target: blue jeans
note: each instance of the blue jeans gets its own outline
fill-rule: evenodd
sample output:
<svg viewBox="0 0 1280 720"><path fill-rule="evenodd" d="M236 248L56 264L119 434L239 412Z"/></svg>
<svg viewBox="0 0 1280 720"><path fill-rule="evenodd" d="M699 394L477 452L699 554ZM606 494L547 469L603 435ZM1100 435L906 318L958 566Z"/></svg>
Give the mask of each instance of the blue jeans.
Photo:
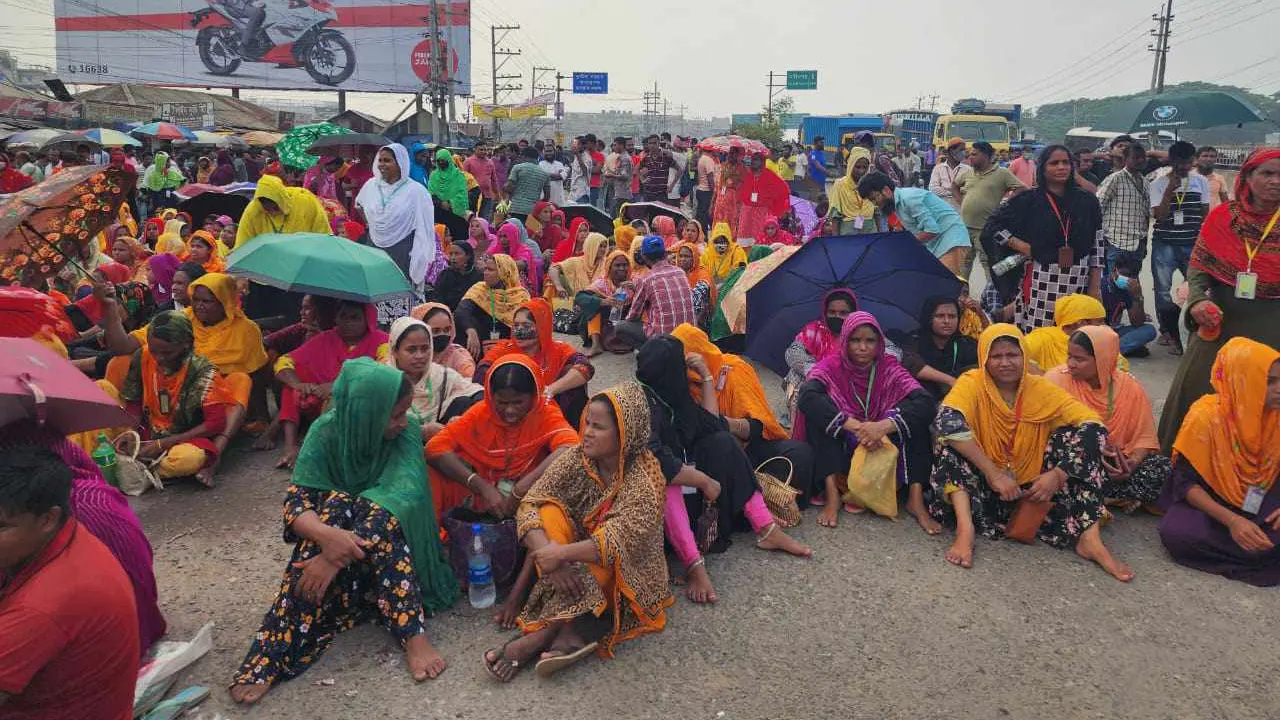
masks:
<svg viewBox="0 0 1280 720"><path fill-rule="evenodd" d="M583 195L574 199L574 204L591 204L590 199L590 195Z"/></svg>
<svg viewBox="0 0 1280 720"><path fill-rule="evenodd" d="M591 187L589 195L590 203L598 208L602 207L600 203L601 187Z"/></svg>
<svg viewBox="0 0 1280 720"><path fill-rule="evenodd" d="M1185 279L1193 246L1180 246L1163 243L1152 243L1152 262L1153 284L1157 317L1161 332L1177 337L1179 332L1177 325L1180 309L1171 299L1172 276L1175 269L1180 271Z"/></svg>
<svg viewBox="0 0 1280 720"><path fill-rule="evenodd" d="M1156 339L1158 333L1150 323L1137 326L1130 325L1122 326L1112 326L1120 339L1120 351L1122 355L1126 355L1145 346Z"/></svg>

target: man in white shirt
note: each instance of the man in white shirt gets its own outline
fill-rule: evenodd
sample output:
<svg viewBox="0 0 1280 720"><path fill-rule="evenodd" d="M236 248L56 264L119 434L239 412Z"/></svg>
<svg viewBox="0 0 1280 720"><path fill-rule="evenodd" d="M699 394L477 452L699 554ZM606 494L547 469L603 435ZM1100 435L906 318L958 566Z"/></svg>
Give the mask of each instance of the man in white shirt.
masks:
<svg viewBox="0 0 1280 720"><path fill-rule="evenodd" d="M671 152L675 164L669 172L670 189L668 193L669 204L679 207L682 201L681 184L681 179L688 167L689 158L683 138L677 136L672 139L671 146Z"/></svg>
<svg viewBox="0 0 1280 720"><path fill-rule="evenodd" d="M548 200L558 207L565 204L564 180L568 169L551 147L545 150L544 158L539 162L540 169L547 173L549 178L548 189Z"/></svg>
<svg viewBox="0 0 1280 720"><path fill-rule="evenodd" d="M579 137L572 141L572 152L573 156L570 166L570 181L569 198L573 204L590 204L590 179L593 163L585 138Z"/></svg>
<svg viewBox="0 0 1280 720"><path fill-rule="evenodd" d="M953 137L949 142L944 152L940 154L941 160L934 166L928 186L929 190L943 199L958 211L960 207L960 200L955 194L953 188L955 181L964 175L972 171L972 167L964 162L966 155L966 145L963 139Z"/></svg>

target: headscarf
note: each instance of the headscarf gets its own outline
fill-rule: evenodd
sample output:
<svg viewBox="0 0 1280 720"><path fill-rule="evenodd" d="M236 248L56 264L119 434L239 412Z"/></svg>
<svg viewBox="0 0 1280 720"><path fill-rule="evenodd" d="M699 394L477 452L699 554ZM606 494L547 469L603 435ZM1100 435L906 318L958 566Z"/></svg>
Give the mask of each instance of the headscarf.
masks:
<svg viewBox="0 0 1280 720"><path fill-rule="evenodd" d="M520 236L520 241L529 251L532 262L529 266L528 275L531 291L541 290L543 277L543 257L541 249L535 241L530 237L526 228L520 219L513 217L508 217L503 223L515 226Z"/></svg>
<svg viewBox="0 0 1280 720"><path fill-rule="evenodd" d="M771 243L778 243L789 246L798 244L796 238L788 231L781 229L780 222L776 216L770 215L765 220L763 225L765 233L760 240ZM775 234L771 236L767 234L767 230L772 227L776 230Z"/></svg>
<svg viewBox="0 0 1280 720"><path fill-rule="evenodd" d="M316 164L306 171L303 178L303 187L310 191L319 198L323 199L338 200L336 173L327 171L327 165L332 162L340 162L339 158L332 156L323 156Z"/></svg>
<svg viewBox="0 0 1280 720"><path fill-rule="evenodd" d="M181 230L187 224L180 219L171 219L165 222L164 231L157 240L154 252L161 253L169 253L180 256L186 255L187 247L181 236Z"/></svg>
<svg viewBox="0 0 1280 720"><path fill-rule="evenodd" d="M1009 465L1020 484L1030 482L1040 474L1049 437L1057 428L1101 421L1097 415L1060 388L1041 377L1026 372L1027 362L1023 335L1015 325L998 323L988 327L979 338L979 366L961 375L941 404L962 414L983 452L997 465ZM1013 406L1007 405L994 380L985 367L993 343L1002 337L1016 341L1024 353L1024 369Z"/></svg>
<svg viewBox="0 0 1280 720"><path fill-rule="evenodd" d="M701 259L701 264L709 270L715 284L722 284L733 270L748 263L748 259L745 250L735 243L732 232L728 223L720 222L714 226L708 243ZM714 240L722 236L728 240L728 249L722 254L717 250Z"/></svg>
<svg viewBox="0 0 1280 720"><path fill-rule="evenodd" d="M352 346L341 338L336 327L316 334L288 355L295 364L295 371L304 382L319 383L330 383L336 379L344 362L359 357L377 358L379 348L388 343L388 335L377 328L377 310L374 304L364 304L363 308L366 321L366 334Z"/></svg>
<svg viewBox="0 0 1280 720"><path fill-rule="evenodd" d="M409 162L410 168L409 175L411 179L426 187L428 182L427 171L417 160L418 153L428 149L425 144L418 142L414 142L409 149Z"/></svg>
<svg viewBox="0 0 1280 720"><path fill-rule="evenodd" d="M35 184L33 179L20 171L13 163L11 156L5 152L0 152L0 156L6 164L4 170L0 172L0 194L9 194L18 192Z"/></svg>
<svg viewBox="0 0 1280 720"><path fill-rule="evenodd" d="M188 241L187 253L180 258L186 262L190 256L190 243L198 238L204 241L210 247L210 255L208 260L201 264L207 273L220 273L225 271L226 265L220 253L221 243L209 233L203 230L193 232Z"/></svg>
<svg viewBox="0 0 1280 720"><path fill-rule="evenodd" d="M843 414L860 421L879 421L887 418L894 407L911 393L922 388L897 359L885 352L886 344L884 333L875 317L867 311L856 311L844 319L836 351L816 364L808 375L808 379L817 380L825 385L833 402ZM848 345L853 333L859 328L868 326L875 330L878 336L875 358L868 368L858 368L849 356Z"/></svg>
<svg viewBox="0 0 1280 720"><path fill-rule="evenodd" d="M439 422L452 403L459 398L470 397L484 390L483 386L460 374L455 370L435 360L430 340L431 331L424 321L413 317L400 317L392 323L389 336L389 351L384 361L388 366L398 367L394 352L401 337L407 332L415 328L424 330L428 335L427 351L429 355L427 369L413 387L413 408L423 423Z"/></svg>
<svg viewBox="0 0 1280 720"><path fill-rule="evenodd" d="M469 242L456 242L456 247L467 256L466 267L462 270L458 270L449 265L442 269L435 282L435 289L437 297L448 307L455 308L462 299L467 290L483 279L481 271L475 266L475 251Z"/></svg>
<svg viewBox="0 0 1280 720"><path fill-rule="evenodd" d="M185 183L185 177L175 164L169 162L169 156L167 152L161 151L154 155L153 164L148 167L144 173L141 182L142 189L156 192L167 189L176 189Z"/></svg>
<svg viewBox="0 0 1280 720"><path fill-rule="evenodd" d="M717 289L716 284L709 270L703 266L701 257L697 246L691 242L681 242L670 248L678 263L678 254L683 249L688 248L692 254L693 266L685 272L691 290L700 282L706 282L709 288L710 295L709 300L710 304L714 306L717 300Z"/></svg>
<svg viewBox="0 0 1280 720"><path fill-rule="evenodd" d="M661 236L665 247L669 250L673 248L679 241L676 232L676 226L674 221L671 217L663 215L659 215L653 218L653 225L654 233Z"/></svg>
<svg viewBox="0 0 1280 720"><path fill-rule="evenodd" d="M529 356L514 339L499 340L487 351L482 359L480 364L493 363L504 356L515 355L525 355L532 358L536 366L540 368L541 384L545 386L555 381L578 351L566 343L555 341L553 334L553 312L549 303L540 297L526 301L518 308L529 312L537 329L538 349L535 355Z"/></svg>
<svg viewBox="0 0 1280 720"><path fill-rule="evenodd" d="M355 201L366 217L368 237L374 246L385 249L392 247L412 236L408 273L409 279L416 285L433 282L444 264L434 229L434 210L427 194L407 173L409 163L407 150L398 142L379 148L392 153L400 170L400 176L395 183L389 183L379 174L364 184Z"/></svg>
<svg viewBox="0 0 1280 720"><path fill-rule="evenodd" d="M476 368L475 360L465 348L451 341L443 352L433 352L433 362L453 369L459 373L462 377L470 379L474 376ZM436 310L443 311L449 320L449 335L451 339L457 335L456 322L452 309L443 303L435 302L429 302L415 306L411 311L411 317L426 323L429 315Z"/></svg>
<svg viewBox="0 0 1280 720"><path fill-rule="evenodd" d="M467 242L472 245L473 249L479 250L488 247L496 238L496 234L492 231L489 221L477 214L472 216L471 220L479 222L483 230L483 237L478 239L471 236L470 223L468 227Z"/></svg>
<svg viewBox="0 0 1280 720"><path fill-rule="evenodd" d="M1262 164L1280 158L1280 148L1260 148L1252 153L1241 167L1235 183L1235 199L1213 209L1206 218L1190 258L1190 264L1230 287L1234 287L1239 273L1251 270L1258 275L1256 293L1258 299L1280 299L1280 220L1263 241L1263 236L1273 216L1257 207L1247 182L1252 173ZM1246 248L1258 248L1251 265Z"/></svg>
<svg viewBox="0 0 1280 720"><path fill-rule="evenodd" d="M508 255L514 262L525 261L527 269L521 276L522 283L531 291L539 287L532 279L538 276L535 266L535 256L521 240L522 226L510 220L498 228L498 237L487 249L486 254L493 256L501 254Z"/></svg>
<svg viewBox="0 0 1280 720"><path fill-rule="evenodd" d="M530 300L530 293L521 283L519 270L514 261L509 255L499 253L491 256L490 260L495 264L499 280L503 283L503 288L491 288L483 280L471 286L463 296L463 300L470 300L481 310L490 314L494 321L510 326L515 310Z"/></svg>
<svg viewBox="0 0 1280 720"><path fill-rule="evenodd" d="M756 207L764 209L770 214L777 216L785 214L789 208L790 188L776 173L767 167L761 167L758 173L745 164L742 169L741 178L737 191L739 200L744 207Z"/></svg>
<svg viewBox="0 0 1280 720"><path fill-rule="evenodd" d="M719 425L719 420L694 401L688 387L684 344L673 335L660 335L649 339L637 350L635 375L653 400L671 420L673 431L685 450L712 425Z"/></svg>
<svg viewBox="0 0 1280 720"><path fill-rule="evenodd" d="M601 272L593 282L589 289L605 297L611 296L617 291L618 285L614 284L610 277L610 269L616 259L621 258L628 260L628 268L633 269L633 260L627 253L620 249L615 249L606 255ZM628 280L631 274L629 269Z"/></svg>
<svg viewBox="0 0 1280 720"><path fill-rule="evenodd" d="M724 385L717 390L718 407L722 416L757 420L763 425L762 436L765 440L785 440L790 436L779 423L770 406L758 376L750 363L735 355L721 352L710 340L706 333L693 325L685 323L676 327L671 334L683 344L686 353L697 353L704 359L711 377L718 380L722 371L727 369ZM695 400L701 401L702 386L701 379L692 371L688 371L689 392Z"/></svg>
<svg viewBox="0 0 1280 720"><path fill-rule="evenodd" d="M268 362L259 326L245 316L239 305L239 298L235 277L222 273L209 273L191 282L189 286L189 293L200 287L208 289L223 307L226 315L223 321L213 326L205 326L188 306L185 311L193 324L195 345L198 354L213 362L224 375L239 372L251 374Z"/></svg>
<svg viewBox="0 0 1280 720"><path fill-rule="evenodd" d="M838 213L842 219L851 221L856 217L863 217L865 222L873 221L876 208L874 203L861 197L857 190L857 183L853 177L854 166L860 158L868 161L868 173L872 170L874 165L871 153L866 147L855 146L850 151L847 161L846 174L834 183L829 198L829 214Z"/></svg>
<svg viewBox="0 0 1280 720"><path fill-rule="evenodd" d="M353 241L357 241L366 233L366 227L364 224L353 220L347 219L334 222L340 223L344 230L346 238Z"/></svg>
<svg viewBox="0 0 1280 720"><path fill-rule="evenodd" d="M571 223L568 234L556 247L553 254L553 262L558 263L580 254L577 250L576 243L577 236L581 229L585 227L589 230L589 223L587 219L583 217L576 217Z"/></svg>
<svg viewBox="0 0 1280 720"><path fill-rule="evenodd" d="M313 194L304 188L286 186L280 178L273 175L265 174L258 179L253 199L244 210L237 227L235 248L242 247L257 237L268 234L288 234L306 232L326 234L331 232L330 220L324 204ZM270 200L281 210L279 214L268 213L262 204L261 200Z"/></svg>
<svg viewBox="0 0 1280 720"><path fill-rule="evenodd" d="M147 220L145 224L146 227L154 226L157 232L156 237L156 243L158 243L160 236L164 234L166 227L166 221L163 219L158 217L154 217ZM143 242L150 242L145 238L146 233L144 231Z"/></svg>
<svg viewBox="0 0 1280 720"><path fill-rule="evenodd" d="M568 258L558 264L562 276L570 287L570 293L582 292L603 273L606 267L604 257L596 258L607 243L607 239L604 235L592 232L588 236L584 244L584 249L581 255Z"/></svg>
<svg viewBox="0 0 1280 720"><path fill-rule="evenodd" d="M549 224L542 228L538 241L538 245L544 252L549 251L553 252L564 240L567 234L567 230L562 226L554 224Z"/></svg>
<svg viewBox="0 0 1280 720"><path fill-rule="evenodd" d="M846 299L850 303L852 310L856 311L859 307L855 293L850 288L838 287L827 292L822 298L819 318L806 324L797 336L796 341L801 343L805 350L813 359L815 363L824 359L836 352L840 348L838 335L830 330L826 322L826 314L828 306L833 299L840 298Z"/></svg>
<svg viewBox="0 0 1280 720"><path fill-rule="evenodd" d="M160 253L150 257L147 261L150 268L151 278L150 285L155 302L159 305L166 306L172 302L172 289L173 277L181 261L177 256L169 253Z"/></svg>
<svg viewBox="0 0 1280 720"><path fill-rule="evenodd" d="M638 231L629 225L624 225L615 229L614 234L615 239L618 249L624 251L630 259L634 257L634 243L638 235Z"/></svg>
<svg viewBox="0 0 1280 720"><path fill-rule="evenodd" d="M1045 374L1046 379L1065 390L1099 415L1107 426L1109 440L1127 454L1139 449L1157 450L1160 446L1156 432L1150 400L1139 382L1128 373L1118 368L1120 353L1120 338L1112 328L1105 326L1087 326L1075 331L1089 338L1095 360L1100 388L1093 388L1089 383L1073 378L1066 365L1057 366Z"/></svg>
<svg viewBox="0 0 1280 720"><path fill-rule="evenodd" d="M1219 498L1241 509L1248 487L1255 484L1268 491L1280 473L1280 410L1266 408L1267 376L1273 364L1280 360L1280 352L1262 343L1243 337L1234 337L1219 350L1209 377L1216 394L1207 394L1196 400L1187 413L1173 445L1174 457L1184 457Z"/></svg>
<svg viewBox="0 0 1280 720"><path fill-rule="evenodd" d="M1054 311L1055 326L1051 327L1037 328L1025 336L1023 344L1028 360L1041 370L1047 370L1066 363L1068 336L1062 328L1088 320L1104 320L1106 316L1105 308L1099 301L1090 296L1082 294L1059 296L1055 302Z"/></svg>
<svg viewBox="0 0 1280 720"><path fill-rule="evenodd" d="M209 184L219 186L229 185L235 181L235 173L234 164L231 157L230 152L225 150L217 150L216 157L217 166L210 175L208 180Z"/></svg>
<svg viewBox="0 0 1280 720"><path fill-rule="evenodd" d="M194 331L192 321L186 314L176 311L168 310L157 313L148 326L148 336L185 347L188 356L194 348Z"/></svg>
<svg viewBox="0 0 1280 720"><path fill-rule="evenodd" d="M390 512L397 520L409 546L423 606L429 612L443 611L454 604L458 585L445 557L435 517L430 484L424 481L427 471L421 442L422 432L419 423L411 417L404 430L391 441L383 437L401 388L403 373L364 357L346 363L333 386L331 407L310 427L298 456L292 482L300 486L329 491L338 491L365 498Z"/></svg>
<svg viewBox="0 0 1280 720"><path fill-rule="evenodd" d="M956 332L951 335L940 350L934 342L932 330L932 319L938 307L944 305L954 305L960 314L963 308L956 297L938 295L929 297L925 301L918 319L919 325L916 340L916 351L925 364L939 371L954 377L964 370L971 369L977 365L977 342L960 331L958 321Z"/></svg>
<svg viewBox="0 0 1280 720"><path fill-rule="evenodd" d="M462 172L454 163L452 154L445 148L439 148L433 157L438 161L442 159L446 161L446 167L442 169L435 165L429 174L427 188L432 196L450 205L450 211L454 214L465 218L469 206L468 201L467 182Z"/></svg>

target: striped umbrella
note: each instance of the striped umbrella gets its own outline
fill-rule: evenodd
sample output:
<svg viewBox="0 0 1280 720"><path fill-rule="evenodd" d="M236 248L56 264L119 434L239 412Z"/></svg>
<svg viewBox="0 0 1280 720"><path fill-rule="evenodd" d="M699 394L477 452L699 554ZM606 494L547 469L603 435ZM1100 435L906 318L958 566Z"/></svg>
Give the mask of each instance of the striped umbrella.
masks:
<svg viewBox="0 0 1280 720"><path fill-rule="evenodd" d="M104 147L119 147L127 145L136 146L142 146L141 142L122 132L113 129L101 127L75 131L80 134Z"/></svg>
<svg viewBox="0 0 1280 720"><path fill-rule="evenodd" d="M149 137L161 140L193 140L197 138L193 132L182 127L166 122L153 122L138 127L130 131L131 134Z"/></svg>

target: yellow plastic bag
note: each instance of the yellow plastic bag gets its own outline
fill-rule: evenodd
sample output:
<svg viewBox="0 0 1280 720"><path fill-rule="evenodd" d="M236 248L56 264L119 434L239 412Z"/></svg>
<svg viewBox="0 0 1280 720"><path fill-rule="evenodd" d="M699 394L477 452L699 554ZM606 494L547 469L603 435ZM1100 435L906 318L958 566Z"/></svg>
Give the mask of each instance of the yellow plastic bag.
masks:
<svg viewBox="0 0 1280 720"><path fill-rule="evenodd" d="M880 515L896 520L898 515L897 494L897 472L898 449L891 441L884 439L880 448L869 450L861 445L857 447L852 457L847 480L847 491L841 499L845 502L865 507Z"/></svg>
<svg viewBox="0 0 1280 720"><path fill-rule="evenodd" d="M205 465L207 457L205 450L187 443L181 443L169 449L160 460L155 470L158 478L167 479L192 476L199 472Z"/></svg>

